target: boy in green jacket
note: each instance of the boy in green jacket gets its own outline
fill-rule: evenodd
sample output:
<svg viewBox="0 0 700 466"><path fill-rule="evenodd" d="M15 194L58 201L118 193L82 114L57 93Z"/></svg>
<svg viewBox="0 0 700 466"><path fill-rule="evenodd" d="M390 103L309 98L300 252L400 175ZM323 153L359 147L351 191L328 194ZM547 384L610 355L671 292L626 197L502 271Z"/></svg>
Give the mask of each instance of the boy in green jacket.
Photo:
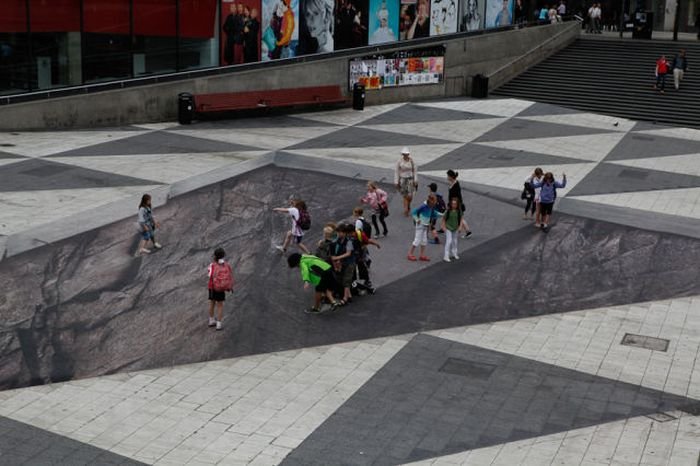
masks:
<svg viewBox="0 0 700 466"><path fill-rule="evenodd" d="M331 305L331 310L335 310L338 305L334 297L333 292L337 287L333 274L332 266L325 261L313 255L304 255L297 253L289 255L287 261L290 268L299 267L304 285L304 289L308 289L310 285L315 285L314 305L306 312L311 313L320 313L321 300L324 294Z"/></svg>

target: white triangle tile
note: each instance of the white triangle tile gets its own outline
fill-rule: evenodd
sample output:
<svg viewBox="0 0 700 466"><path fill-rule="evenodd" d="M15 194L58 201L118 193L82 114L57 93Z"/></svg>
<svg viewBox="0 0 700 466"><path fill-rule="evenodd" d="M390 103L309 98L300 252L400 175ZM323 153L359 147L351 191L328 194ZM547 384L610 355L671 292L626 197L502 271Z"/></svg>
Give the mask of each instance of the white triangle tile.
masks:
<svg viewBox="0 0 700 466"><path fill-rule="evenodd" d="M473 169L467 169L455 167L453 168L459 172L459 180L463 182L469 182L484 185L517 190L522 190L525 179L531 175L534 167L504 167ZM582 163L580 164L568 164L543 166L543 170L553 172L556 180L561 180L562 173L567 174L567 187L557 190L558 197L563 197L583 179L584 179L597 164L595 163ZM432 171L420 172L426 175L444 177L444 170Z"/></svg>
<svg viewBox="0 0 700 466"><path fill-rule="evenodd" d="M484 99L482 100L472 100L424 103L420 104L424 106L462 111L505 117L511 117L516 115L533 105L533 102L526 101L518 99Z"/></svg>
<svg viewBox="0 0 700 466"><path fill-rule="evenodd" d="M685 155L668 156L652 158L646 158L623 160L608 161L606 162L625 166L655 170L696 176L700 176L700 154L683 154Z"/></svg>
<svg viewBox="0 0 700 466"><path fill-rule="evenodd" d="M531 116L517 117L523 119L558 124L562 124L615 131L627 132L635 126L636 122L631 120L604 115L589 113L573 113L571 114L543 115L539 116Z"/></svg>
<svg viewBox="0 0 700 466"><path fill-rule="evenodd" d="M410 123L394 124L370 125L362 127L373 129L387 131L402 134L407 134L467 143L479 137L492 129L507 120L506 118L488 118L484 119L465 120L455 121L443 121L428 123Z"/></svg>
<svg viewBox="0 0 700 466"><path fill-rule="evenodd" d="M306 149L290 150L285 152L294 154L362 164L382 168L394 168L400 157L400 152L403 146L385 146L381 147L341 148ZM458 142L457 144L439 144L414 146L411 150L411 155L419 172L421 165L426 164L436 159L461 146Z"/></svg>
<svg viewBox="0 0 700 466"><path fill-rule="evenodd" d="M127 138L143 134L141 131L125 131L121 130L107 131L81 131L45 132L0 133L0 143L15 145L7 148L8 152L31 157L41 157L62 152Z"/></svg>
<svg viewBox="0 0 700 466"><path fill-rule="evenodd" d="M682 128L670 128L651 130L635 131L635 133L644 134L663 136L691 140L696 141L700 141L700 130L687 128Z"/></svg>
<svg viewBox="0 0 700 466"><path fill-rule="evenodd" d="M171 122L151 123L147 124L143 124L131 125L134 127L140 128L145 130L149 130L156 131L166 130L179 127L184 128L189 127L181 125L177 122Z"/></svg>
<svg viewBox="0 0 700 466"><path fill-rule="evenodd" d="M90 169L127 176L136 176L140 178L166 183L172 183L211 171L265 154L267 151L246 151L244 152L232 152L225 155L220 153L214 154L158 154L119 156L65 157L54 157L54 161Z"/></svg>
<svg viewBox="0 0 700 466"><path fill-rule="evenodd" d="M29 159L23 158L13 158L9 159L0 159L0 166L6 166L11 164L20 162Z"/></svg>
<svg viewBox="0 0 700 466"><path fill-rule="evenodd" d="M172 133L223 142L239 144L271 150L276 150L298 144L302 142L334 132L344 127L338 127L323 126L321 127L284 127L272 129L268 128L255 128L242 130L230 129L209 129L205 130L195 129L178 130L170 131Z"/></svg>
<svg viewBox="0 0 700 466"><path fill-rule="evenodd" d="M619 133L611 133L591 135L542 138L486 142L480 142L476 144L515 150L521 150L550 155L562 156L589 161L602 161L626 134L621 132Z"/></svg>
<svg viewBox="0 0 700 466"><path fill-rule="evenodd" d="M363 111L358 111L351 108L345 108L331 111L295 114L294 117L310 120L349 126L357 124L381 114L405 105L405 103L399 103L397 104L391 104L371 106L365 107Z"/></svg>
<svg viewBox="0 0 700 466"><path fill-rule="evenodd" d="M0 192L0 203L3 207L3 214L0 220L0 235L9 235L23 231L86 211L86 200L89 200L89 208L93 208L126 198L148 192L158 187L158 185L145 185L141 186L52 190L25 191L15 192Z"/></svg>
<svg viewBox="0 0 700 466"><path fill-rule="evenodd" d="M686 188L682 189L675 189L651 191L605 194L582 196L573 196L570 198L600 204L621 207L686 217L700 219L700 188Z"/></svg>

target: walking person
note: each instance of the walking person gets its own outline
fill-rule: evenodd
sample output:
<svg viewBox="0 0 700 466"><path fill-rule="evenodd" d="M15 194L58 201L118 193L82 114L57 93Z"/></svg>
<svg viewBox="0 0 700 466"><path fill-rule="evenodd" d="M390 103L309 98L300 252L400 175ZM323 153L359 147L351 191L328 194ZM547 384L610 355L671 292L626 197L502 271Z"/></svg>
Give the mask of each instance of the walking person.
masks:
<svg viewBox="0 0 700 466"><path fill-rule="evenodd" d="M375 232L375 237L378 238L384 237L388 235L388 230L385 219L389 214L387 201L388 197L387 193L379 188L375 182L371 181L367 183L367 193L361 199L362 204L368 204L372 209L371 219ZM382 229L381 231L376 219L379 219L379 223L381 223Z"/></svg>
<svg viewBox="0 0 700 466"><path fill-rule="evenodd" d="M430 192L436 196L436 202L435 209L439 214L443 214L447 209L447 205L445 201L443 196L437 192L438 187L436 183L430 183L428 186ZM437 225L437 217L431 218L430 229L430 242L433 244L440 244L439 236L438 233L443 233L445 229L442 229L438 232Z"/></svg>
<svg viewBox="0 0 700 466"><path fill-rule="evenodd" d="M543 170L538 166L529 177L525 181L526 185L529 185L532 190L532 200L533 204L531 208L534 212L535 226L539 228L541 223L540 202L540 196L541 188L535 188L533 181L541 182L544 174ZM527 215L527 204L525 212Z"/></svg>
<svg viewBox="0 0 700 466"><path fill-rule="evenodd" d="M430 227L431 220L438 215L435 209L437 199L435 193L430 193L426 201L411 212L415 223L415 235L407 256L408 261L430 261L430 258L425 255L425 250L427 243L427 234ZM417 246L420 252L418 258L414 255Z"/></svg>
<svg viewBox="0 0 700 466"><path fill-rule="evenodd" d="M542 216L542 220L541 229L546 233L549 229L549 221L550 223L554 203L557 196L556 188L564 189L566 186L567 179L565 174L562 174L562 181L560 182L555 180L554 176L551 172L547 172L541 182L533 181L533 187L537 188L541 188L540 197L540 212Z"/></svg>
<svg viewBox="0 0 700 466"><path fill-rule="evenodd" d="M291 218L291 228L286 234L282 245L275 246L284 254L288 247L293 241L301 251L307 254L311 253L303 243L304 230L308 230L310 226L310 217L305 202L299 199L290 199L290 207L286 208L282 207L273 209L274 212L287 213Z"/></svg>
<svg viewBox="0 0 700 466"><path fill-rule="evenodd" d="M466 207L463 200L461 187L457 179L459 173L451 169L447 170L448 192L448 199L457 198L459 201L460 208L462 212L462 220L460 226L460 231L463 231L463 238L467 238L473 234L465 218Z"/></svg>
<svg viewBox="0 0 700 466"><path fill-rule="evenodd" d="M459 205L459 200L455 197L450 199L449 209L446 212L442 219L442 228L445 232L446 237L444 251L444 261L449 263L453 259L458 260L458 239L459 229L461 225L463 213Z"/></svg>
<svg viewBox="0 0 700 466"><path fill-rule="evenodd" d="M331 310L335 310L338 305L334 297L334 292L337 288L331 265L325 261L313 255L304 255L297 253L293 253L287 259L288 265L291 269L299 266L305 290L313 285L315 290L313 306L305 312L316 314L321 313L321 303L324 296L331 305Z"/></svg>
<svg viewBox="0 0 700 466"><path fill-rule="evenodd" d="M155 230L161 226L154 218L152 214L151 197L149 194L144 194L139 205L138 216L138 220L137 221L141 235L141 239L137 248L135 255L136 258L143 254L148 254L152 251L146 248L147 241L151 241L155 249L159 249L163 246L155 240Z"/></svg>
<svg viewBox="0 0 700 466"><path fill-rule="evenodd" d="M676 90L679 90L680 82L684 78L684 74L687 70L687 65L686 50L680 50L680 52L674 57L672 66L673 70L674 86Z"/></svg>
<svg viewBox="0 0 700 466"><path fill-rule="evenodd" d="M209 265L208 272L209 317L208 324L209 327L216 327L216 330L222 330L223 312L223 306L225 299L225 292L233 292L233 275L231 267L229 263L225 261L225 252L223 248L217 248L214 252L212 263ZM217 317L215 320L215 307L217 312Z"/></svg>
<svg viewBox="0 0 700 466"><path fill-rule="evenodd" d="M404 147L401 152L402 157L397 163L395 170L395 174L394 181L397 189L403 197L404 216L408 217L410 215L413 196L418 187L416 166L410 155L410 151L408 147Z"/></svg>
<svg viewBox="0 0 700 466"><path fill-rule="evenodd" d="M339 268L340 285L343 287L343 298L337 303L342 306L352 302L352 297L351 288L356 266L356 258L360 251L357 251L358 243L352 239L355 235L355 229L354 225L346 224L341 224L336 227L337 238L334 244L334 250L331 259L334 267Z"/></svg>
<svg viewBox="0 0 700 466"><path fill-rule="evenodd" d="M655 74L656 76L656 83L654 87L657 90L662 94L664 93L666 75L668 72L669 65L666 59L665 55L661 55L661 56L656 62Z"/></svg>

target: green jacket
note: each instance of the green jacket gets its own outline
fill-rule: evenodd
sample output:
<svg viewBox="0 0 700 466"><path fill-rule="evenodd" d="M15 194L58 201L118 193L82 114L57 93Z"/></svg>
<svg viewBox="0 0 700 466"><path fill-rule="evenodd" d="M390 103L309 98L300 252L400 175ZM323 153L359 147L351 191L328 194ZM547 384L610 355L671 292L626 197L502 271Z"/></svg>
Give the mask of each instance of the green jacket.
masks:
<svg viewBox="0 0 700 466"><path fill-rule="evenodd" d="M316 256L310 255L302 255L299 266L301 271L302 278L304 282L308 282L316 286L320 283L320 277L322 273L331 268L331 265Z"/></svg>

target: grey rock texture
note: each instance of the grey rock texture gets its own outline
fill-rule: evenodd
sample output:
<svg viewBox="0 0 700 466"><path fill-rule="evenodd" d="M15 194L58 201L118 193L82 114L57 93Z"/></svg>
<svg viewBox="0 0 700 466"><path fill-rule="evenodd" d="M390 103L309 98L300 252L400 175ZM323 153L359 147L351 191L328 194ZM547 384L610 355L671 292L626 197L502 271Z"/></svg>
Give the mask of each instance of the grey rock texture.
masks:
<svg viewBox="0 0 700 466"><path fill-rule="evenodd" d="M699 240L562 215L547 235L518 220L521 209L474 194L466 197L475 238L462 242L462 260L449 264L438 262L443 246L429 246L434 261L428 264L409 264L404 257L412 234L411 222L400 215L398 196L393 197L387 246L375 254L376 282L383 286L375 296L358 298L355 303L332 315L313 316L300 312L310 304L310 294L303 292L298 270L289 270L284 257L273 249L290 225L286 216L269 212L272 207L286 205L290 193L308 199L314 221L307 245L318 239L324 221L345 218L364 191L364 181L310 172L269 167L172 199L154 213L163 226L159 239L165 248L149 256L133 259L137 238L132 218L0 261L0 389L127 371L419 331L548 313L697 294L700 290L697 265L700 255ZM206 327L206 268L215 247L223 246L231 259L236 280L235 293L227 296L223 332L216 332Z"/></svg>

